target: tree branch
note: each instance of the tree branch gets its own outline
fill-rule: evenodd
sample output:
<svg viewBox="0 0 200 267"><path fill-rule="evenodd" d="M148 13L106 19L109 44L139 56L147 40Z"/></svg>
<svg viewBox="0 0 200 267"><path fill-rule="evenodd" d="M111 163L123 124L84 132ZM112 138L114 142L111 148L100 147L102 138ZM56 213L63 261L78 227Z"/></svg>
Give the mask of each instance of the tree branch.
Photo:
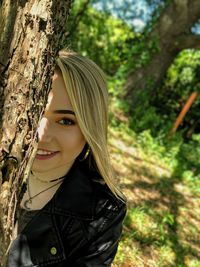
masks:
<svg viewBox="0 0 200 267"><path fill-rule="evenodd" d="M179 39L175 41L175 47L179 48L180 50L187 49L200 49L200 35L190 34L186 35L183 35L178 38Z"/></svg>
<svg viewBox="0 0 200 267"><path fill-rule="evenodd" d="M170 2L162 11L157 21L153 26L149 34L144 42L146 51L149 53L149 61L145 64L137 64L142 66L141 68L135 69L129 74L125 88L125 98L129 101L136 103L137 93L138 92L145 89L150 90L154 90L160 86L167 70L179 52L185 49L200 49L200 35L191 34L191 27L197 22L200 17L200 0L175 0ZM151 51L152 43L154 49Z"/></svg>

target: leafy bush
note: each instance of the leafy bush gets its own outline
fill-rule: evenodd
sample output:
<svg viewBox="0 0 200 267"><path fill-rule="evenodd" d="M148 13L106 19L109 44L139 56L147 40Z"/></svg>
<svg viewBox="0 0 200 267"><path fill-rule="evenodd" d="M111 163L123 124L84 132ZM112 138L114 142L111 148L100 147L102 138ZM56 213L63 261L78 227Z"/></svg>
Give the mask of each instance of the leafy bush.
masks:
<svg viewBox="0 0 200 267"><path fill-rule="evenodd" d="M200 134L196 134L194 135L193 135L191 140L187 143L184 143L182 144L179 156L179 161L181 166L182 172L185 178L188 174L188 177L199 178L200 168ZM179 173L179 169L177 172ZM187 172L189 171L190 173ZM192 176L191 174L192 172Z"/></svg>
<svg viewBox="0 0 200 267"><path fill-rule="evenodd" d="M172 65L169 69L167 75L166 79L162 88L158 92L151 103L156 106L159 112L163 115L167 114L178 115L191 94L191 93L196 92L200 92L199 76L200 62L200 52L193 50L186 50L181 52ZM199 124L200 126L200 112L199 107L200 103L200 99L199 94L198 96L192 105L189 111L186 115L183 122L180 126L180 129L183 130L184 137L190 139L193 133L198 133L200 130Z"/></svg>
<svg viewBox="0 0 200 267"><path fill-rule="evenodd" d="M79 22L76 29L71 33L69 41L71 48L89 57L95 61L98 65L102 67L107 74L111 75L115 74L118 69L121 65L126 65L127 61L127 56L131 48L136 35L130 27L122 20L112 16L108 13L94 9L90 4L87 9L83 13ZM79 11L82 4L80 0L74 3L72 11L71 19L69 22L69 28L73 29L74 19Z"/></svg>

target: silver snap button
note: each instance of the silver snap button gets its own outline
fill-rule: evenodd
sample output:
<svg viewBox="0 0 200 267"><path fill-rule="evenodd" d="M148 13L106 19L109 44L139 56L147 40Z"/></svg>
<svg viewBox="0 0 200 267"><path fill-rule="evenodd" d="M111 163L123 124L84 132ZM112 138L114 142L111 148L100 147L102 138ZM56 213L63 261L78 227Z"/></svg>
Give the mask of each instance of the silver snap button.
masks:
<svg viewBox="0 0 200 267"><path fill-rule="evenodd" d="M56 247L51 247L50 252L52 255L56 255L57 254L57 250Z"/></svg>

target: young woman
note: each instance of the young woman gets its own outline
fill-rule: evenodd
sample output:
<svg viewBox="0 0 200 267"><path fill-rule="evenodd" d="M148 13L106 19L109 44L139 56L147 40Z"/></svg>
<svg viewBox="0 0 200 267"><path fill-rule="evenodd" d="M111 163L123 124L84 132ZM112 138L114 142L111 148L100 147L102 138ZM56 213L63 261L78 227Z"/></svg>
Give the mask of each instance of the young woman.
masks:
<svg viewBox="0 0 200 267"><path fill-rule="evenodd" d="M18 234L10 249L7 267L34 267L38 266L61 267L97 267L110 266L116 253L122 229L122 223L126 210L125 202L121 193L114 184L112 168L110 164L107 143L107 108L108 96L104 74L95 63L73 52L63 50L59 54L57 65L53 78L52 89L49 94L46 109L38 128L39 143L37 152L28 181L27 188L21 203L20 215L17 222Z"/></svg>

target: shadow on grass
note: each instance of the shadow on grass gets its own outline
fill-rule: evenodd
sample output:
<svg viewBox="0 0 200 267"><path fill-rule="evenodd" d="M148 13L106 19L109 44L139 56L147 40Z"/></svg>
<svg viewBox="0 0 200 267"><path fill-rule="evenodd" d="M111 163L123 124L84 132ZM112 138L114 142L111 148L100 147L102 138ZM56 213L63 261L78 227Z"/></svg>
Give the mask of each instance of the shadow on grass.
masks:
<svg viewBox="0 0 200 267"><path fill-rule="evenodd" d="M132 191L134 196L136 191L137 191L137 195L135 199L129 201L129 209L125 222L125 231L124 236L128 236L139 243L141 249L145 246L152 246L159 247L165 245L169 245L174 255L173 263L169 266L180 267L188 266L186 262L186 258L191 257L198 259L200 259L198 248L200 245L198 238L195 238L195 233L198 234L198 216L195 215L195 210L192 210L193 203L192 196L185 192L177 189L177 185L183 185L182 176L180 172L182 168L181 163L177 165L173 172L170 176L160 176L151 171L151 167L137 166L138 158L136 158L136 165L132 165L132 173L134 178L132 183L126 184L122 183L122 187ZM153 229L151 233L143 234L142 231L138 231L138 229L133 222L132 211L138 207L142 207L144 212L157 224L158 229ZM188 222L195 231L190 237L190 229L188 229ZM157 164L150 162L152 166ZM167 265L158 265L162 267ZM184 213L180 210L184 209ZM141 193L141 197L138 193Z"/></svg>

